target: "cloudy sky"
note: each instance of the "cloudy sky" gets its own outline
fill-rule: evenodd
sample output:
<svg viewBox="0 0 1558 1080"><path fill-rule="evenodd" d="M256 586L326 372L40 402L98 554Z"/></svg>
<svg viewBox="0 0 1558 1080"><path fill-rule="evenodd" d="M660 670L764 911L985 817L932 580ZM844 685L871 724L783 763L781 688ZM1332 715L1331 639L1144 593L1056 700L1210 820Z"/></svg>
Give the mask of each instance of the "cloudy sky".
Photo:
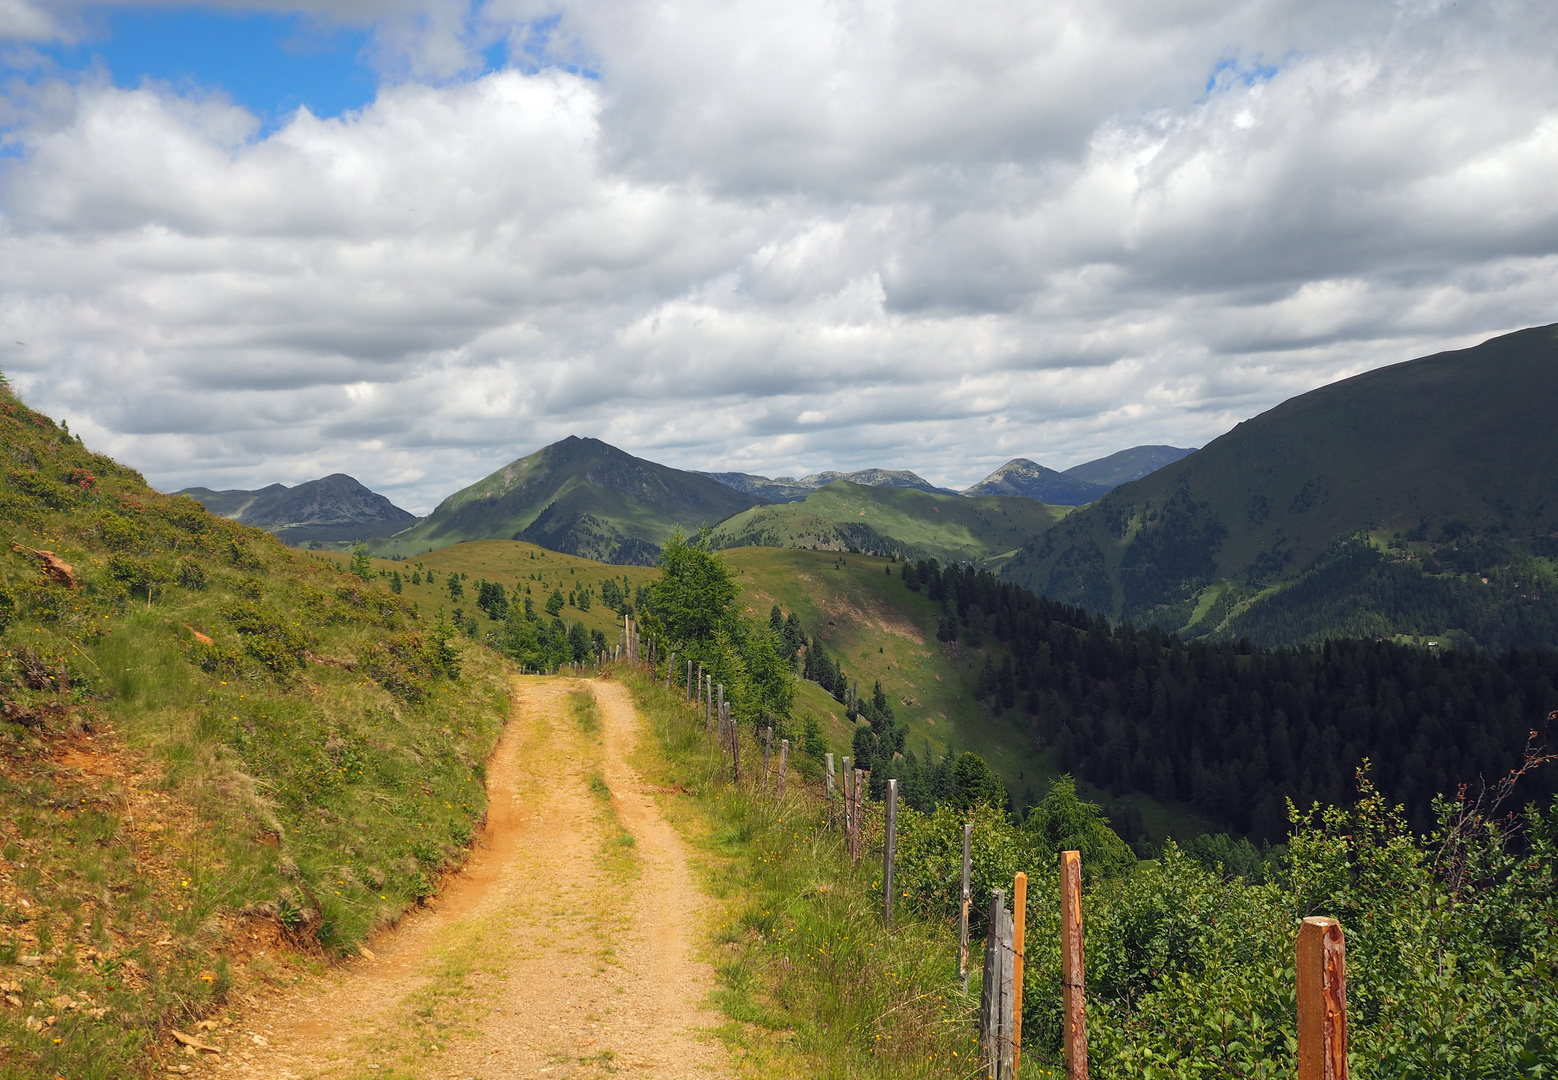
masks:
<svg viewBox="0 0 1558 1080"><path fill-rule="evenodd" d="M1014 455L1062 468L1140 442L1199 445L1284 398L1350 373L1558 319L1558 12L1551 0L596 0L226 0L201 4L0 0L0 365L27 399L162 486L250 487L347 471L417 512L518 455L568 434L593 435L670 465L779 474L881 465L963 487Z"/></svg>

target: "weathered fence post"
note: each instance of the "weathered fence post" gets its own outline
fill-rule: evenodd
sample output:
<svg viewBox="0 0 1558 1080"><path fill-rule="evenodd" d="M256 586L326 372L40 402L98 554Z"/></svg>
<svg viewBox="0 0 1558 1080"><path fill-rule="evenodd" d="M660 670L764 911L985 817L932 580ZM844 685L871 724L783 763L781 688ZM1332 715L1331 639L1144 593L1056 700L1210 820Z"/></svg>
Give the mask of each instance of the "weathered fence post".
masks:
<svg viewBox="0 0 1558 1080"><path fill-rule="evenodd" d="M686 696L688 701L694 700L693 665L693 661L688 659L687 664L686 689Z"/></svg>
<svg viewBox="0 0 1558 1080"><path fill-rule="evenodd" d="M889 928L893 926L894 879L894 868L896 849L897 779L889 779L887 789L883 876L884 902L884 925Z"/></svg>
<svg viewBox="0 0 1558 1080"><path fill-rule="evenodd" d="M959 964L958 969L964 992L968 991L969 975L969 922L971 899L970 887L972 822L965 822L963 833L963 851L961 881L961 905L959 947Z"/></svg>
<svg viewBox="0 0 1558 1080"><path fill-rule="evenodd" d="M1027 881L1026 873L1020 871L1015 874L1013 905L1013 989L1011 1030L1012 1034L1012 1071L1014 1077L1020 1077L1023 991Z"/></svg>
<svg viewBox="0 0 1558 1080"><path fill-rule="evenodd" d="M862 820L863 798L863 788L867 771L856 769L854 787L854 841L852 851L853 862L858 866L861 856L863 824Z"/></svg>
<svg viewBox="0 0 1558 1080"><path fill-rule="evenodd" d="M736 724L730 717L730 709L728 704L726 708L727 718L727 724L729 728L733 760L733 776L735 781L738 785L741 779L740 768L740 749L739 730Z"/></svg>
<svg viewBox="0 0 1558 1080"><path fill-rule="evenodd" d="M1298 1080L1347 1080L1346 1033L1345 943L1342 928L1335 919L1310 916L1302 921L1296 944L1297 992Z"/></svg>
<svg viewBox="0 0 1558 1080"><path fill-rule="evenodd" d="M1085 985L1083 919L1081 905L1081 868L1079 851L1062 851L1061 862L1063 1037L1066 1080L1087 1080L1087 1050L1084 990Z"/></svg>
<svg viewBox="0 0 1558 1080"><path fill-rule="evenodd" d="M1010 1080L1013 1076L1010 1054L1011 1044L1009 1027L1011 998L1013 993L1012 968L1012 919L1005 907L1005 891L995 888L991 896L983 970L984 974L980 1011L980 1042L990 1080Z"/></svg>
<svg viewBox="0 0 1558 1080"><path fill-rule="evenodd" d="M846 844L846 853L850 850L852 831L852 788L851 759L848 755L842 758L843 812L843 821Z"/></svg>
<svg viewBox="0 0 1558 1080"><path fill-rule="evenodd" d="M782 800L784 795L789 749L789 740L784 738L781 742L777 788L777 797Z"/></svg>
<svg viewBox="0 0 1558 1080"><path fill-rule="evenodd" d="M668 691L672 688L674 680L675 664L676 655L673 650L669 655L667 665L667 672L665 680L664 688Z"/></svg>

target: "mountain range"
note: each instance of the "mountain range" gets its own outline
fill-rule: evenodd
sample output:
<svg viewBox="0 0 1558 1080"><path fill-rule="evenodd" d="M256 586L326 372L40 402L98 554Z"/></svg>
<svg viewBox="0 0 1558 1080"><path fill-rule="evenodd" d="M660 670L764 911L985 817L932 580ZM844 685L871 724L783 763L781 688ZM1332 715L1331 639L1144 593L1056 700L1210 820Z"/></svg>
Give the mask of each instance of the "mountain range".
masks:
<svg viewBox="0 0 1558 1080"><path fill-rule="evenodd" d="M215 490L193 486L175 493L199 500L212 514L269 531L293 546L361 540L391 535L412 525L417 518L347 475L338 473L289 488L278 483L256 490Z"/></svg>
<svg viewBox="0 0 1558 1080"><path fill-rule="evenodd" d="M1268 644L1317 644L1337 635L1493 647L1558 645L1558 443L1549 420L1558 397L1558 327L1537 327L1457 350L1384 367L1305 393L1243 423L1198 451L1144 445L1059 472L1019 457L958 495L909 472L880 470L774 479L742 473L693 474L637 458L595 439L569 438L523 457L447 499L421 522L345 476L252 492L188 491L220 514L267 527L295 544L364 539L381 555L412 556L467 539L514 538L608 562L650 564L673 529L709 528L716 547L760 545L864 550L982 564L1050 598L1187 637L1242 638Z"/></svg>

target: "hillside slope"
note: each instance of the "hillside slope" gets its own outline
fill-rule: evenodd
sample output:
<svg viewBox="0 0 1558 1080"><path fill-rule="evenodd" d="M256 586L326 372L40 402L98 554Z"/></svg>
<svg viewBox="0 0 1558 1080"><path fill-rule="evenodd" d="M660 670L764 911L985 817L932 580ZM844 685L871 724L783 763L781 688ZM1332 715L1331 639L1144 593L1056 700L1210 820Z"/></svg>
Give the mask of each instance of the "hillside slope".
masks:
<svg viewBox="0 0 1558 1080"><path fill-rule="evenodd" d="M1004 568L1008 577L1049 595L1122 618L1191 633L1245 634L1273 643L1319 640L1328 636L1440 636L1492 646L1558 644L1558 602L1549 555L1558 525L1558 437L1549 419L1558 400L1558 329L1542 326L1497 338L1471 349L1440 354L1368 372L1295 398L1244 423L1191 456L1116 490L1030 544Z"/></svg>
<svg viewBox="0 0 1558 1080"><path fill-rule="evenodd" d="M756 547L813 547L823 550L857 550L945 561L986 561L1010 552L1050 527L1067 512L1030 499L1006 497L968 497L906 488L870 487L839 480L799 502L753 508L718 525L710 535L715 548Z"/></svg>
<svg viewBox="0 0 1558 1080"><path fill-rule="evenodd" d="M305 547L315 543L336 544L392 535L416 523L416 516L394 505L389 499L369 489L349 475L338 473L290 488L276 483L261 489L216 491L201 487L187 488L175 493L194 499L215 515L268 531L290 546Z"/></svg>
<svg viewBox="0 0 1558 1080"><path fill-rule="evenodd" d="M401 598L243 525L211 515L194 500L155 493L136 472L98 455L0 387L0 522L11 541L0 560L0 909L0 958L22 962L4 974L21 1007L0 1008L0 1076L145 1076L155 1056L177 1050L168 1035L270 980L288 977L289 955L351 952L372 930L433 893L439 873L462 854L487 805L480 772L507 715L508 678L504 666L486 650L470 649Z"/></svg>
<svg viewBox="0 0 1558 1080"><path fill-rule="evenodd" d="M675 469L635 457L596 439L570 437L517 460L443 500L428 518L406 531L372 545L375 555L408 557L462 541L484 539L522 539L556 551L612 563L648 565L654 562L661 544L678 526L691 533L751 507L762 501L704 476Z"/></svg>

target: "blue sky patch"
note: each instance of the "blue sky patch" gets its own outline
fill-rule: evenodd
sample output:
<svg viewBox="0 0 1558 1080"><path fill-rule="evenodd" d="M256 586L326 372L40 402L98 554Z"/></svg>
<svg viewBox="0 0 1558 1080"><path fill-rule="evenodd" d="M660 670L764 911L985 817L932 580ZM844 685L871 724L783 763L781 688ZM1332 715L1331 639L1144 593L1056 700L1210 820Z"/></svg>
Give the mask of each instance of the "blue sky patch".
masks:
<svg viewBox="0 0 1558 1080"><path fill-rule="evenodd" d="M54 45L43 49L64 72L87 70L100 63L110 72L114 86L136 88L147 78L170 85L176 92L219 89L260 117L268 130L278 125L301 105L326 118L373 102L380 82L375 71L362 60L369 36L361 30L326 25L298 16L251 13L221 13L195 8L117 9L100 14L93 37L74 46Z"/></svg>
<svg viewBox="0 0 1558 1080"><path fill-rule="evenodd" d="M1259 58L1251 63L1242 63L1238 57L1222 59L1214 67L1208 77L1205 86L1205 93L1210 94L1220 86L1242 85L1246 87L1272 79L1280 69L1279 65L1263 64Z"/></svg>

